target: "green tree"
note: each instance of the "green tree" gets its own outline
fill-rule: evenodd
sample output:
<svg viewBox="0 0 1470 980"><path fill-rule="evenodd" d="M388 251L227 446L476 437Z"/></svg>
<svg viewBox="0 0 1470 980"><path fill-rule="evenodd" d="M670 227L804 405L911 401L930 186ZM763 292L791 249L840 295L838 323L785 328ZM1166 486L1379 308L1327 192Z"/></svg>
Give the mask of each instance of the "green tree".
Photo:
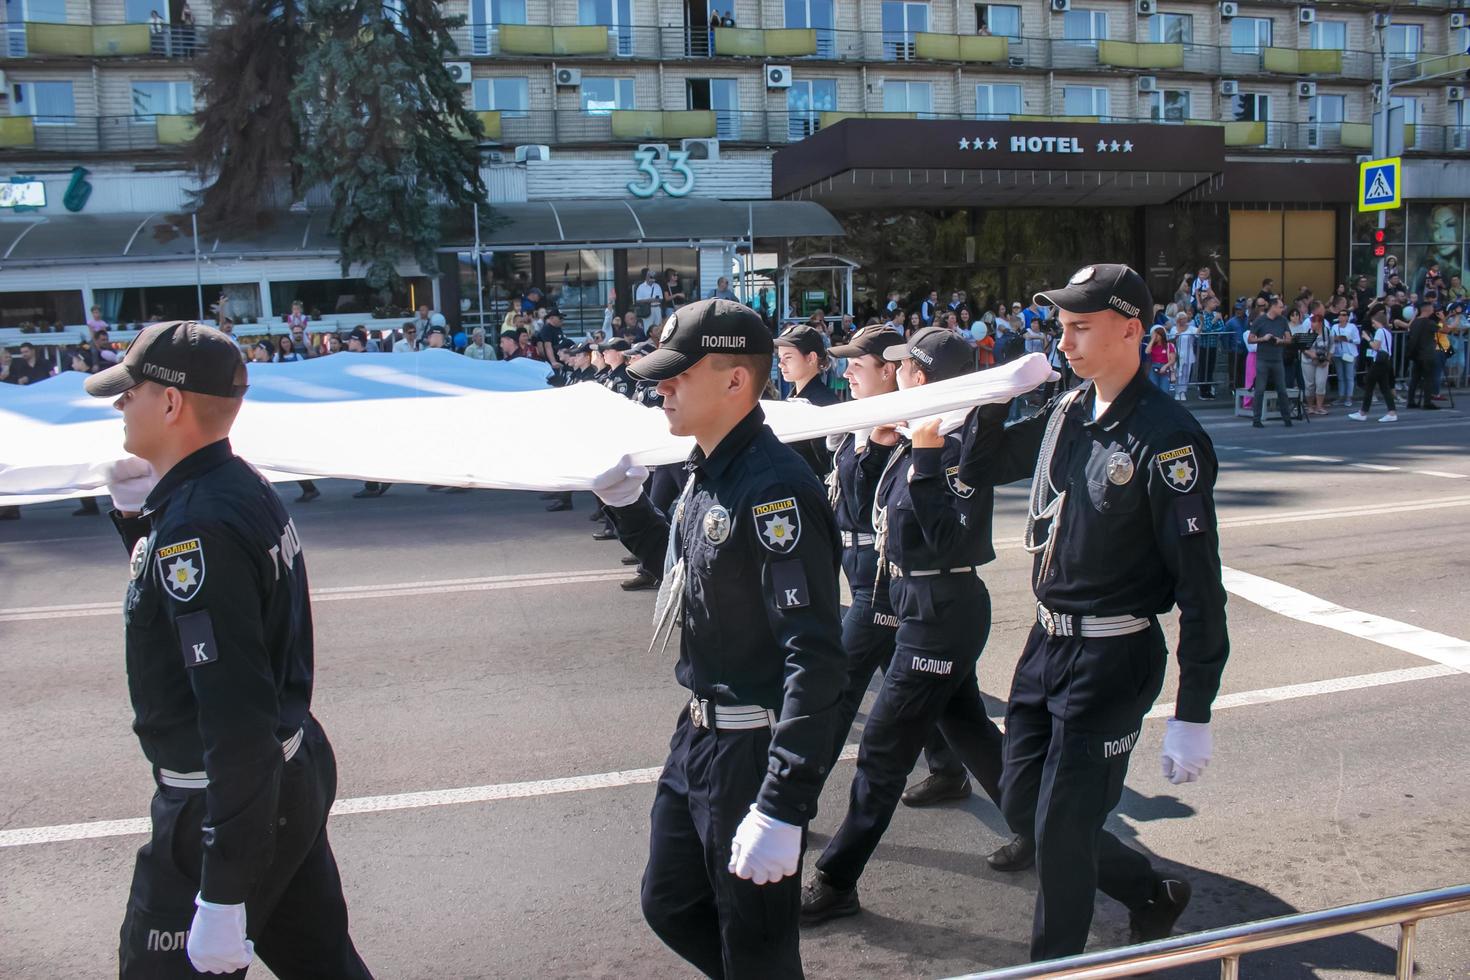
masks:
<svg viewBox="0 0 1470 980"><path fill-rule="evenodd" d="M196 91L198 133L186 148L187 161L202 185L193 198L202 225L212 232L247 230L258 226L273 205L280 206L274 194L284 180L294 200L301 188L301 171L296 162L301 138L290 96L301 62L305 37L299 0L220 0L220 24L212 29L206 55L199 60Z"/></svg>
<svg viewBox="0 0 1470 980"><path fill-rule="evenodd" d="M475 144L484 134L478 118L466 107L461 89L442 66L458 52L449 32L465 18L445 18L433 0L304 0L308 33L307 51L291 97L304 135L299 160L307 187L319 183L329 187L332 204L330 228L339 243L343 276L354 263L363 263L368 284L379 291L398 284L397 261L411 255L426 274L434 274L443 207L466 209L486 198Z"/></svg>

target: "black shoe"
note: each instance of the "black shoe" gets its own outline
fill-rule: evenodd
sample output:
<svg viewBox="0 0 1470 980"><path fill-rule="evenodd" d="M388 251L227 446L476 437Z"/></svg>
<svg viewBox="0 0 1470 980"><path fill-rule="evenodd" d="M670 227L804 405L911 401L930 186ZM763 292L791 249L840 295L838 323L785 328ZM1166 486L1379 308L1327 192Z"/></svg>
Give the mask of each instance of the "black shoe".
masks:
<svg viewBox="0 0 1470 980"><path fill-rule="evenodd" d="M5 507L0 507L0 520L17 520L21 518L20 508L17 506L7 506Z"/></svg>
<svg viewBox="0 0 1470 980"><path fill-rule="evenodd" d="M379 483L374 493L374 497L380 497L384 495L393 484L389 483Z"/></svg>
<svg viewBox="0 0 1470 980"><path fill-rule="evenodd" d="M589 522L598 522L603 520L603 516L601 512L601 507L596 507L589 516Z"/></svg>
<svg viewBox="0 0 1470 980"><path fill-rule="evenodd" d="M1034 841L1023 836L1018 835L985 858L991 869L1002 872L1020 872L1032 867L1035 862L1035 846Z"/></svg>
<svg viewBox="0 0 1470 980"><path fill-rule="evenodd" d="M88 497L83 498L77 510L73 511L71 516L87 516L98 515L100 512L97 504L95 498Z"/></svg>
<svg viewBox="0 0 1470 980"><path fill-rule="evenodd" d="M943 802L968 798L972 792L968 776L962 773L957 777L936 773L929 776L903 793L900 800L909 807L925 807Z"/></svg>
<svg viewBox="0 0 1470 980"><path fill-rule="evenodd" d="M545 508L547 512L556 512L569 511L573 509L573 505L570 501L562 500L556 500L549 504Z"/></svg>
<svg viewBox="0 0 1470 980"><path fill-rule="evenodd" d="M360 490L352 494L353 499L364 499L379 497L381 494L376 484L367 484Z"/></svg>
<svg viewBox="0 0 1470 980"><path fill-rule="evenodd" d="M296 498L296 503L308 503L320 498L321 492L314 488L303 492Z"/></svg>
<svg viewBox="0 0 1470 980"><path fill-rule="evenodd" d="M805 926L816 925L834 918L856 915L862 910L856 888L840 889L831 884L819 870L810 883L803 888L800 911L800 923Z"/></svg>
<svg viewBox="0 0 1470 980"><path fill-rule="evenodd" d="M610 528L605 527L597 531L593 532L592 537L595 540L602 541L615 540L617 536L616 532Z"/></svg>
<svg viewBox="0 0 1470 980"><path fill-rule="evenodd" d="M639 565L639 559L633 555L626 555L621 560L621 564L628 566Z"/></svg>
<svg viewBox="0 0 1470 980"><path fill-rule="evenodd" d="M1252 427L1257 429L1264 428L1264 423L1258 420L1252 422Z"/></svg>
<svg viewBox="0 0 1470 980"><path fill-rule="evenodd" d="M1284 426L1288 428L1292 427L1293 423L1290 418L1284 418L1283 420Z"/></svg>
<svg viewBox="0 0 1470 980"><path fill-rule="evenodd" d="M654 589L658 587L658 582L651 574L640 570L633 578L620 582L620 587L625 591L641 591Z"/></svg>
<svg viewBox="0 0 1470 980"><path fill-rule="evenodd" d="M1427 400L1420 405L1423 410L1440 410L1440 406L1436 405L1431 401Z"/></svg>
<svg viewBox="0 0 1470 980"><path fill-rule="evenodd" d="M1182 879L1167 878L1159 880L1156 886L1154 899L1141 909L1130 911L1130 945L1163 939L1172 935L1174 925L1189 903L1192 892L1190 884Z"/></svg>

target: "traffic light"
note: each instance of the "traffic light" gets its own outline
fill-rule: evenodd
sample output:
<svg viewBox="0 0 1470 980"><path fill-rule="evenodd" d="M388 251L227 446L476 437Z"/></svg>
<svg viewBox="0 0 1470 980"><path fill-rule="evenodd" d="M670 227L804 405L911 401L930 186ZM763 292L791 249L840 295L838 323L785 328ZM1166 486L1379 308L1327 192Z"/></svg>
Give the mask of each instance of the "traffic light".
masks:
<svg viewBox="0 0 1470 980"><path fill-rule="evenodd" d="M1373 256L1376 258L1382 258L1386 255L1385 232L1383 229L1376 229L1373 233Z"/></svg>

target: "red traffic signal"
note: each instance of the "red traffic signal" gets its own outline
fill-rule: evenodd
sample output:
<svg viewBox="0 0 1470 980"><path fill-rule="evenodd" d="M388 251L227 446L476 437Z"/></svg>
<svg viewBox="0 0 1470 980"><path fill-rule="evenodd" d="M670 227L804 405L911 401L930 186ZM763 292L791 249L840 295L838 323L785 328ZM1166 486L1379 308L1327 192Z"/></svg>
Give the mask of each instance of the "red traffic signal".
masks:
<svg viewBox="0 0 1470 980"><path fill-rule="evenodd" d="M1376 229L1373 233L1373 242L1374 240L1373 255L1376 258L1382 258L1386 255L1385 232L1383 229Z"/></svg>

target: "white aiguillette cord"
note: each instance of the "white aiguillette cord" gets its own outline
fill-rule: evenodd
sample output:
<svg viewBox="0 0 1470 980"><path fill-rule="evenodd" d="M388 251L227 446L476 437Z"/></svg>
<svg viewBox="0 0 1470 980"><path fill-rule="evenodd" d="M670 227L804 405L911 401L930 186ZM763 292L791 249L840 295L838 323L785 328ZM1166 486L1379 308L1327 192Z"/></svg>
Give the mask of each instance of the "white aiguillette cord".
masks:
<svg viewBox="0 0 1470 980"><path fill-rule="evenodd" d="M685 507L694 487L696 475L692 469L685 486L672 513L663 568L663 575L656 601L653 622L653 636L648 649L649 654L657 647L661 655L667 646L683 606L686 563L680 552L679 532Z"/></svg>
<svg viewBox="0 0 1470 980"><path fill-rule="evenodd" d="M1051 465L1067 412L1084 389L1078 387L1060 399L1048 421L1041 444L1033 477L1023 544L1024 549L1032 555L1042 552L1042 559L1036 575L1035 586L1039 588L1044 580L1053 556L1060 515L1065 505L1068 492L1056 490L1051 478ZM1038 521L1048 521L1047 539L1039 544L1035 543L1035 526Z"/></svg>

